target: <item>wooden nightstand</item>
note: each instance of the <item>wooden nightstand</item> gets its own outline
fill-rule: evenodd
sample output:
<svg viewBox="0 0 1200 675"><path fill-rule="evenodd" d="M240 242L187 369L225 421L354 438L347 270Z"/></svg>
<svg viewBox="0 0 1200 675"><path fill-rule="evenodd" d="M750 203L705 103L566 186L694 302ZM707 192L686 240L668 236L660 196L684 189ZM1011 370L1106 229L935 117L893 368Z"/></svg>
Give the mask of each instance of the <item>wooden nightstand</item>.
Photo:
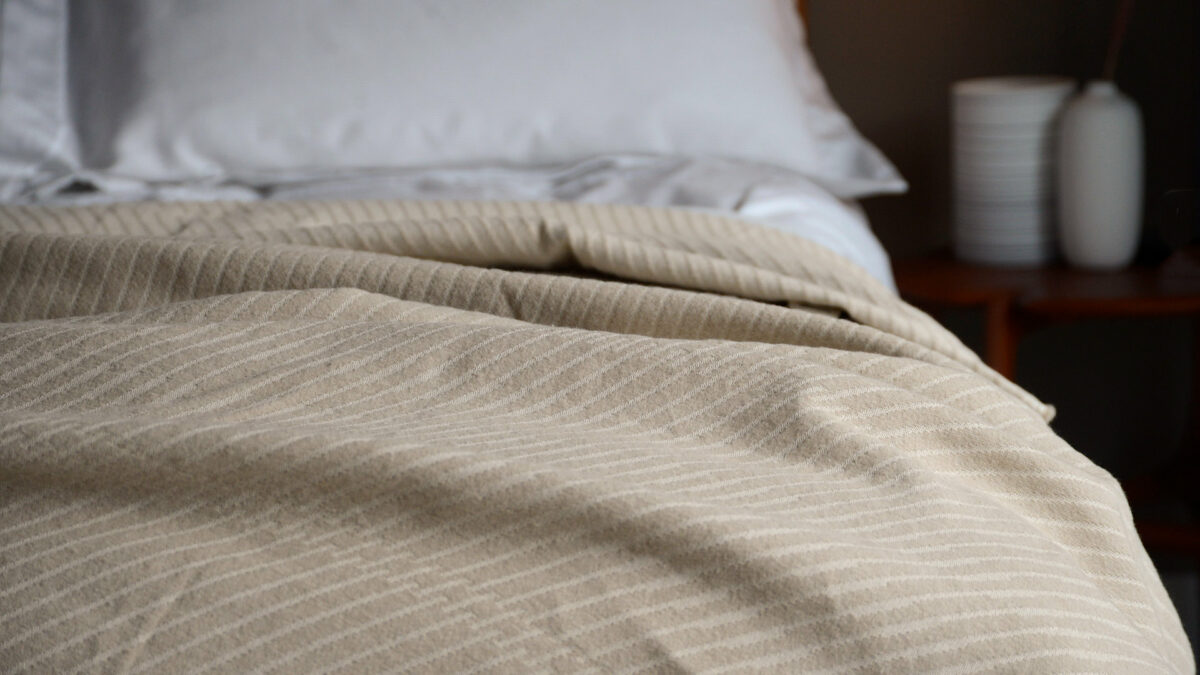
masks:
<svg viewBox="0 0 1200 675"><path fill-rule="evenodd" d="M1020 269L973 265L942 256L896 261L895 276L902 296L917 306L934 311L949 307L976 307L985 310L985 360L993 368L1010 379L1014 376L1018 343L1026 331L1047 322L1093 318L1182 315L1200 318L1200 248L1178 252L1159 267L1134 267L1114 272L1087 272L1060 266Z"/></svg>
<svg viewBox="0 0 1200 675"><path fill-rule="evenodd" d="M984 312L984 361L1011 380L1015 376L1019 342L1033 329L1055 322L1128 317L1186 316L1195 320L1190 427L1186 442L1168 476L1142 476L1125 483L1132 503L1146 502L1170 492L1200 508L1200 411L1200 248L1180 251L1158 267L1134 267L1114 272L1088 272L1060 266L1018 269L973 265L942 256L897 261L894 268L898 287L904 299L932 313L948 308L976 308ZM1179 527L1139 519L1138 527L1147 548L1200 556L1200 526Z"/></svg>

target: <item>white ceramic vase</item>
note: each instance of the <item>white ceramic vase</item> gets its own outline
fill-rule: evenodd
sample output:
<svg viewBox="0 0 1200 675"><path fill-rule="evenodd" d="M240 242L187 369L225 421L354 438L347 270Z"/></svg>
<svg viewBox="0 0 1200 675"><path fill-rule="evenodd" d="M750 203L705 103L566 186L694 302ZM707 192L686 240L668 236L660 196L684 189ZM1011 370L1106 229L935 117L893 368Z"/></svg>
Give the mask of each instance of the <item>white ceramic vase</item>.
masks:
<svg viewBox="0 0 1200 675"><path fill-rule="evenodd" d="M1135 254L1140 238L1142 207L1143 146L1141 117L1137 105L1119 91L1111 81L1093 81L1066 105L1060 120L1057 170L1059 231L1062 252L1071 265L1092 269L1116 269L1127 265Z"/></svg>

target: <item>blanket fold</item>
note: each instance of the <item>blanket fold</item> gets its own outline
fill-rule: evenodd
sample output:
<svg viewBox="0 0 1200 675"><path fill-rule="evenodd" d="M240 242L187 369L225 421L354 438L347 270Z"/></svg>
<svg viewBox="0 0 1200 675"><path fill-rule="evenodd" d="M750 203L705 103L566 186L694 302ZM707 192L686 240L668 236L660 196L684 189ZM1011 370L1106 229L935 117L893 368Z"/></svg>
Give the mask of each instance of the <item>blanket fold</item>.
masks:
<svg viewBox="0 0 1200 675"><path fill-rule="evenodd" d="M815 244L709 213L576 204L357 202L169 203L64 208L0 207L0 662L16 672L655 671L928 671L938 669L1179 672L1194 668L1179 621L1136 534L1120 486L1049 430L1050 408L988 369L952 336L854 266Z"/></svg>

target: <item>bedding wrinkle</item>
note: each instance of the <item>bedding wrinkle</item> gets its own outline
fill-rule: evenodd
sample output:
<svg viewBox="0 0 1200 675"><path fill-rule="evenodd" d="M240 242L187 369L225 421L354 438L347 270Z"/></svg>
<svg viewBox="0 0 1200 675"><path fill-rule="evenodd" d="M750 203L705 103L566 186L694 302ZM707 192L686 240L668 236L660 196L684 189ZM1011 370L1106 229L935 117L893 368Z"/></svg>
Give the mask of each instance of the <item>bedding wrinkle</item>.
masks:
<svg viewBox="0 0 1200 675"><path fill-rule="evenodd" d="M157 627L169 613L177 600L202 573L200 570L194 570L189 573L179 575L179 583L151 607L152 613L146 617L144 625L133 640L123 661L118 668L118 672L130 672L143 653L146 643Z"/></svg>
<svg viewBox="0 0 1200 675"><path fill-rule="evenodd" d="M815 243L710 213L552 202L153 203L51 208L0 206L0 607L0 662L19 671L213 672L470 671L514 672L949 671L978 667L1045 672L1191 672L1188 641L1136 533L1121 487L1047 428L1051 408L986 368L967 348L864 271Z"/></svg>

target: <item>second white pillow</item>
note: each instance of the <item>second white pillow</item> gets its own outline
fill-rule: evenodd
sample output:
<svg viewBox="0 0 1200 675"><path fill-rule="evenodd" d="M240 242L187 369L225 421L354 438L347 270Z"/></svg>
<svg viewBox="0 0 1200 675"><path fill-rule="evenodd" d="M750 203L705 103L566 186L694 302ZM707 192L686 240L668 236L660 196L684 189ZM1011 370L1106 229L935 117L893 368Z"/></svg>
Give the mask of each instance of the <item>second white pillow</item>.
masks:
<svg viewBox="0 0 1200 675"><path fill-rule="evenodd" d="M856 132L830 99L803 45L800 27L788 0L213 0L200 3L184 0L77 0L71 5L73 97L84 170L144 181L276 182L370 169L492 165L542 166L614 152L742 159L781 166L806 174L841 197L904 189L893 167Z"/></svg>

